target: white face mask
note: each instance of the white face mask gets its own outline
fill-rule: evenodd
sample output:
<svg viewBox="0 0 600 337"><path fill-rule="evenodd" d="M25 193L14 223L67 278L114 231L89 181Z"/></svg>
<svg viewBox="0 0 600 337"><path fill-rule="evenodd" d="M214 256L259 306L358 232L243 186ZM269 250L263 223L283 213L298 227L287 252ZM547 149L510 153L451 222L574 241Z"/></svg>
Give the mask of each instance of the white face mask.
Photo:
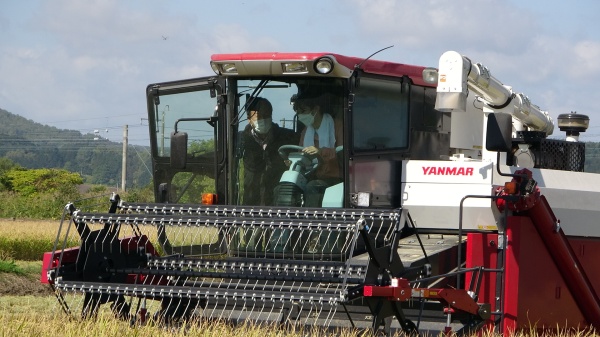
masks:
<svg viewBox="0 0 600 337"><path fill-rule="evenodd" d="M253 123L253 127L256 132L260 134L264 134L268 133L272 125L272 118L265 118L263 119L259 119L254 122Z"/></svg>
<svg viewBox="0 0 600 337"><path fill-rule="evenodd" d="M312 125L314 123L314 119L315 117L314 113L307 113L303 114L298 114L298 120L305 125L308 126Z"/></svg>

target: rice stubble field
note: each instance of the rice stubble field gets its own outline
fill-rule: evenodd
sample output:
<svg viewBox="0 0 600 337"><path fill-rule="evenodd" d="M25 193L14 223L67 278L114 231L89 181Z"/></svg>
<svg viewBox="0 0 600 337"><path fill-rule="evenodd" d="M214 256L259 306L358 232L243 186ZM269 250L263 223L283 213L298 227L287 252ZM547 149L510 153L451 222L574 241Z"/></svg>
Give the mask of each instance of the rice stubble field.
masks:
<svg viewBox="0 0 600 337"><path fill-rule="evenodd" d="M150 324L139 326L115 319L110 314L100 315L95 319L81 320L69 319L59 306L57 300L49 286L40 283L42 252L51 250L61 221L55 220L24 220L0 219L0 263L13 268L13 272L4 272L0 270L0 336L43 336L54 335L79 337L96 336L150 337L161 336L209 336L222 337L226 336L261 337L332 336L331 332L327 333L321 330L309 331L296 330L292 331L248 325L235 327L221 322L195 322L175 328L171 328ZM565 337L580 337L599 336L593 332L583 331L559 332L550 335ZM332 335L339 336L369 336L369 332L344 330ZM519 333L515 336L548 336L548 333L542 334L532 331ZM482 336L500 336L490 332Z"/></svg>

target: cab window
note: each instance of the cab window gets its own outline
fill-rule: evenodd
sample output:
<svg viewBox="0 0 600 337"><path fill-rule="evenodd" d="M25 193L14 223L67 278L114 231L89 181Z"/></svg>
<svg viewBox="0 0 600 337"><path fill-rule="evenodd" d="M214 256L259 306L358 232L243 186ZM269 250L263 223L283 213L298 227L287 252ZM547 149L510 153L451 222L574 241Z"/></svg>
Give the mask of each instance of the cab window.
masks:
<svg viewBox="0 0 600 337"><path fill-rule="evenodd" d="M355 99L352 107L353 121L352 131L353 147L354 151L371 151L376 150L380 151L404 149L408 147L409 105L409 84L396 80L390 80L362 77L359 85L355 90Z"/></svg>

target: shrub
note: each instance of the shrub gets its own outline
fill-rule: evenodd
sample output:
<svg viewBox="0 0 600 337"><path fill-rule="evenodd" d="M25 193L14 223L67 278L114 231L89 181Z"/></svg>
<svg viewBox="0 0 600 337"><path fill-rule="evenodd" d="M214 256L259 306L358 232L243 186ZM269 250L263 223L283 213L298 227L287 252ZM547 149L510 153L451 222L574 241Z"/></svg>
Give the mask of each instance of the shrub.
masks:
<svg viewBox="0 0 600 337"><path fill-rule="evenodd" d="M0 260L0 273L5 272L3 273L23 274L25 272L16 265L14 260L9 261L7 260Z"/></svg>
<svg viewBox="0 0 600 337"><path fill-rule="evenodd" d="M154 196L153 191L151 187L145 187L147 188L137 189L133 189L126 192L122 195L121 196L122 199L127 201L130 202L153 202L154 200Z"/></svg>
<svg viewBox="0 0 600 337"><path fill-rule="evenodd" d="M41 193L50 193L59 192L62 194L67 194L71 193L75 190L77 185L82 184L83 180L79 174L59 169L36 169L28 170L20 168L8 170L4 175L6 181L5 185L13 191L26 196L29 196Z"/></svg>
<svg viewBox="0 0 600 337"><path fill-rule="evenodd" d="M74 190L64 194L58 191L51 193L42 193L31 195L25 195L14 192L0 192L0 197L3 201L3 207L0 208L0 218L17 218L40 219L60 219L64 206L69 202L80 198L78 191Z"/></svg>

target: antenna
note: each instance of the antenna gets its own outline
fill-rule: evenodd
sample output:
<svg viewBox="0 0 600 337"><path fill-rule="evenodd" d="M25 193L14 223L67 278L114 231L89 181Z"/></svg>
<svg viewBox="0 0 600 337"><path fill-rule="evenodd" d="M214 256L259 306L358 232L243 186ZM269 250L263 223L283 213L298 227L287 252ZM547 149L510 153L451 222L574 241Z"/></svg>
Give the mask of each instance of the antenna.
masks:
<svg viewBox="0 0 600 337"><path fill-rule="evenodd" d="M360 69L364 63L368 60L373 56L385 50L393 47L395 45L391 45L391 46L386 47L377 51L369 56L365 59L359 64L355 66L355 69Z"/></svg>

